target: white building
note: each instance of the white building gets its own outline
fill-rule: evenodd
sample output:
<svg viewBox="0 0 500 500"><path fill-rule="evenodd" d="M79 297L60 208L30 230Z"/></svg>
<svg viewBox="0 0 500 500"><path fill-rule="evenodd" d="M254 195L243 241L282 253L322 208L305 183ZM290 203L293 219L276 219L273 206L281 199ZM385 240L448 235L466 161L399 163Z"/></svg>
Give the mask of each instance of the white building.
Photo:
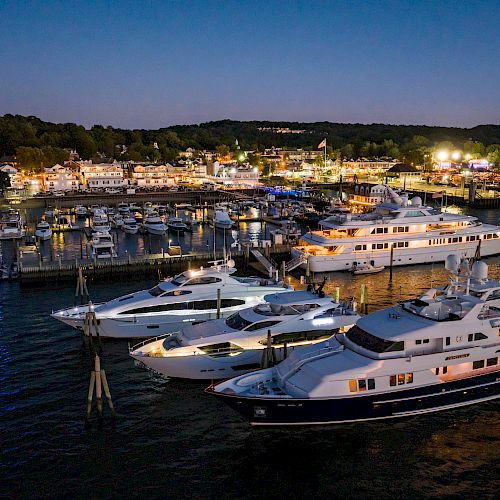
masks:
<svg viewBox="0 0 500 500"><path fill-rule="evenodd" d="M124 172L121 164L117 162L111 163L93 163L90 159L89 161L80 162L80 174L82 185L90 189L120 188L125 186L128 184L126 179L124 179Z"/></svg>
<svg viewBox="0 0 500 500"><path fill-rule="evenodd" d="M150 187L170 187L176 185L173 177L169 176L168 167L165 165L134 165L132 168L132 182L139 187L149 188Z"/></svg>
<svg viewBox="0 0 500 500"><path fill-rule="evenodd" d="M77 175L72 172L71 169L64 167L58 164L44 169L44 189L46 192L59 191L69 191L78 190L79 186L79 181Z"/></svg>

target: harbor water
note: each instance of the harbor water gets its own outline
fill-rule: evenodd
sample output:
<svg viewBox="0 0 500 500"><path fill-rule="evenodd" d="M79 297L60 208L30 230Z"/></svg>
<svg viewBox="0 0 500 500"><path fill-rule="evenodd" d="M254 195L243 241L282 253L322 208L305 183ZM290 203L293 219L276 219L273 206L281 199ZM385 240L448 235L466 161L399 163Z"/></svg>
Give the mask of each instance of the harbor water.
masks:
<svg viewBox="0 0 500 500"><path fill-rule="evenodd" d="M500 439L499 404L495 402L392 422L352 424L334 428L253 429L228 407L203 392L208 383L165 380L133 365L126 341L103 341L102 359L118 416L113 426L107 412L101 425L94 417L90 429L83 425L91 359L89 345L80 333L48 317L50 312L73 304L75 286L20 287L17 282L0 283L0 473L1 495L10 498L284 498L349 498L353 497L412 498L435 496L497 498L499 482ZM447 282L447 274L441 264L395 268L392 285L387 270L375 275L355 276L345 273L328 273L325 290L333 294L339 286L341 298L359 297L361 285L367 285L370 312ZM129 281L125 275L121 281L91 283L90 297L95 303L153 285L154 280ZM60 252L79 252L79 233L67 233L61 241ZM196 246L201 249L211 237L203 228L200 233L187 234L182 238L196 238ZM492 277L500 278L500 256L486 259ZM486 222L499 222L496 211L477 213ZM260 238L260 223L248 223L247 233ZM132 241L141 242L141 234Z"/></svg>

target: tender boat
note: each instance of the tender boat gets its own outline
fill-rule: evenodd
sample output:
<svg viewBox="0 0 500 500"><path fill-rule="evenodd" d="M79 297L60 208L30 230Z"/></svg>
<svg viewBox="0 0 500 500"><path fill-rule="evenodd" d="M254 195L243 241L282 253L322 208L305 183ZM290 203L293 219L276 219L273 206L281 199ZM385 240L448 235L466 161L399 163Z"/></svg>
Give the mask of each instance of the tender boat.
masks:
<svg viewBox="0 0 500 500"><path fill-rule="evenodd" d="M336 424L406 417L453 409L500 398L499 332L500 324L500 281L487 278L487 264L477 261L469 272L468 263L464 263L460 274L456 255L447 259L447 267L453 274L450 284L442 290L432 289L416 299L365 316L345 334L337 334L325 341L292 353L286 360L274 367L237 377L209 388L208 392L218 397L238 411L254 425L303 425Z"/></svg>
<svg viewBox="0 0 500 500"><path fill-rule="evenodd" d="M363 264L359 265L355 264L351 269L352 274L356 275L377 273L383 271L385 268L385 266L373 266L370 264Z"/></svg>
<svg viewBox="0 0 500 500"><path fill-rule="evenodd" d="M35 237L39 239L40 240L48 240L50 239L52 235L52 231L48 222L44 221L41 221L41 222L37 224L35 232Z"/></svg>
<svg viewBox="0 0 500 500"><path fill-rule="evenodd" d="M148 341L133 347L130 352L136 363L167 377L194 379L220 379L251 371L261 367L261 360L270 354L277 361L283 360L287 353L329 337L341 329L352 326L360 318L352 309L344 307L322 292L316 293L310 291L291 292L274 294L264 296L265 302L236 312L227 318L189 326L176 333ZM233 301L238 299L223 299Z"/></svg>
<svg viewBox="0 0 500 500"><path fill-rule="evenodd" d="M149 289L136 292L117 298L105 303L92 306L100 323L99 332L102 337L130 338L150 337L154 335L175 332L190 324L217 318L217 289L221 290L221 317L226 317L239 310L263 302L264 296L274 292L284 292L292 289L281 282L253 277L248 278L231 276L235 270L233 260L226 264L221 261L214 263L214 267L190 271L186 271ZM78 307L66 309L53 313L52 317L83 331L83 320L90 307L86 305Z"/></svg>
<svg viewBox="0 0 500 500"><path fill-rule="evenodd" d="M143 228L149 233L155 235L165 235L167 230L167 226L165 224L162 220L157 212L152 210L147 210L144 216Z"/></svg>
<svg viewBox="0 0 500 500"><path fill-rule="evenodd" d="M386 185L387 201L377 205L371 213L335 215L320 222L321 230L307 232L301 239L302 244L292 249L292 258L302 258L304 267L308 266L312 272L326 272L344 270L349 270L355 265L390 266L392 257L392 265L396 266L437 262L444 261L449 253L456 252L462 257L472 258L479 252L481 256L500 254L500 226L482 223L475 217L461 214L443 213L437 208L422 205L422 200L416 196L409 202L406 194L398 194Z"/></svg>
<svg viewBox="0 0 500 500"><path fill-rule="evenodd" d="M92 238L90 244L90 256L93 260L94 258L101 259L107 259L118 256L114 248L114 243L111 235L107 232L97 232L92 235Z"/></svg>

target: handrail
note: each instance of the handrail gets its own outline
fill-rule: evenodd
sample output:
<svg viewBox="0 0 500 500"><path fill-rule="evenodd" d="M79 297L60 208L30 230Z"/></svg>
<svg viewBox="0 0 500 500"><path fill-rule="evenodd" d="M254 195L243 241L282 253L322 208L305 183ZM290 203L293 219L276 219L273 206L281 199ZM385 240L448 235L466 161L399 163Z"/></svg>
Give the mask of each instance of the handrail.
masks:
<svg viewBox="0 0 500 500"><path fill-rule="evenodd" d="M168 333L164 334L149 338L132 346L128 345L129 351L129 353L144 345L173 335L172 333Z"/></svg>

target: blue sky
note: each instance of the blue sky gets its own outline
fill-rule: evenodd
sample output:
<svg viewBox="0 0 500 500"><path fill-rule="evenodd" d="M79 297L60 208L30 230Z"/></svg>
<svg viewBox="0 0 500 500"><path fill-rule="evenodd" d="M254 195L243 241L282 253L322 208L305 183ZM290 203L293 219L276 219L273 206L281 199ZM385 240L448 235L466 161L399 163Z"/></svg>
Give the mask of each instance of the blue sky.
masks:
<svg viewBox="0 0 500 500"><path fill-rule="evenodd" d="M500 123L500 1L275 1L110 1L104 2L0 1L0 113L36 115L49 121L120 126L130 128L155 128L172 124L193 123L220 119L402 123L459 126L472 126L483 123Z"/></svg>

